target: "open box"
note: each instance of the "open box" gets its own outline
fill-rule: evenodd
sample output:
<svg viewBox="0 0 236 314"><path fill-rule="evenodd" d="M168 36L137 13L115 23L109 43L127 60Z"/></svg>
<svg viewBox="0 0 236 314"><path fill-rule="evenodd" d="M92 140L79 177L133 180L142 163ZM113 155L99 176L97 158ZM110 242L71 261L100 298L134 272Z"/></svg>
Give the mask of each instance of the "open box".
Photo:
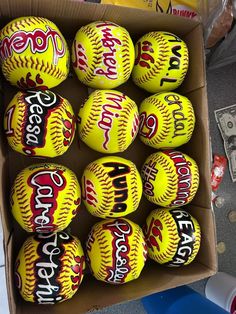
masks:
<svg viewBox="0 0 236 314"><path fill-rule="evenodd" d="M192 203L186 207L199 221L202 231L202 239L200 251L195 261L188 266L177 268L165 268L152 261L148 261L139 279L121 286L113 286L97 281L87 272L79 290L71 300L52 306L41 306L24 302L15 290L13 280L13 264L19 249L27 235L12 218L9 205L9 194L10 188L17 173L29 164L42 162L38 159L31 159L14 152L8 148L5 138L1 133L1 153L0 157L1 183L0 205L4 234L4 245L6 257L6 272L9 301L11 313L33 314L46 313L79 313L142 297L146 295L196 281L212 275L216 272L217 268L214 215L211 208L210 170L210 152L207 102L202 31L202 27L198 22L167 15L159 15L154 12L145 11L128 8L101 5L68 0L47 1L43 0L30 2L26 1L9 0L0 2L1 27L15 17L30 15L46 17L56 23L68 41L70 47L77 30L83 25L96 20L109 20L127 28L133 38L134 42L145 33L155 30L163 30L172 32L180 36L188 45L190 56L190 67L185 80L179 90L180 93L186 96L193 102L196 118L196 126L192 138L188 144L179 149L196 159L200 172L200 187ZM91 150L82 143L78 144L78 135L68 151L62 156L49 161L64 164L75 172L80 180L83 170L88 163L103 155ZM77 115L79 107L88 95L88 89L80 83L72 70L73 75L53 90L70 101ZM79 213L70 225L71 233L78 236L83 245L90 228L98 219L90 215L82 205ZM154 149L149 148L136 139L127 151L119 155L134 161L139 169L147 156L154 152ZM141 225L150 211L156 207L143 197L139 209L127 217ZM139 104L148 94L137 87L130 81L119 88ZM2 118L4 109L16 92L16 88L11 87L3 78L2 83Z"/></svg>

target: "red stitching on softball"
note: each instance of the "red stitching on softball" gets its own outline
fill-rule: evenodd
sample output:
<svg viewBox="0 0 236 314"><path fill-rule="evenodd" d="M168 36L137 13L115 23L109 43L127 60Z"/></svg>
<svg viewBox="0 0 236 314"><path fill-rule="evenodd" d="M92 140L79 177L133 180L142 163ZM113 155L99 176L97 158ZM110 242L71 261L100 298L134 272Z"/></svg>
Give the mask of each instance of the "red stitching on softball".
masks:
<svg viewBox="0 0 236 314"><path fill-rule="evenodd" d="M138 259L139 255L138 254L140 250L140 244L141 246L140 239L143 240L142 231L142 230L139 226L138 229L134 230L136 231L134 235L134 236L130 250L131 256L130 260L131 272L134 279L138 278L140 272L138 269L138 264L139 260Z"/></svg>
<svg viewBox="0 0 236 314"><path fill-rule="evenodd" d="M45 60L41 59L39 64L38 60L36 63L34 59L30 60L30 57L26 56L22 56L18 55L18 62L16 63L17 58L15 57L17 56L10 57L2 62L2 70L7 79L8 79L9 81L11 72L15 70L19 70L19 68L23 67L31 69L34 69L48 74L54 76L54 78L61 80L65 79L67 77L67 73L66 73L62 71L54 65L44 61ZM9 60L13 59L13 61Z"/></svg>
<svg viewBox="0 0 236 314"><path fill-rule="evenodd" d="M94 117L99 117L101 112L101 108L103 104L103 100L101 92L98 90L96 90L93 94L92 105L90 109L90 113L83 127L80 131L79 135L82 141L83 140L84 140L89 133L93 128L97 121L98 120Z"/></svg>
<svg viewBox="0 0 236 314"><path fill-rule="evenodd" d="M93 212L94 215L106 215L109 208L109 206L111 206L113 202L113 198L110 196L113 195L113 189L111 181L107 174L104 170L101 165L94 163L92 163L87 166L87 170L93 172L98 179L100 179L99 175L100 177L101 175L104 181L105 179L106 186L103 186L102 193L101 203L100 203L98 208L94 211Z"/></svg>
<svg viewBox="0 0 236 314"><path fill-rule="evenodd" d="M131 166L130 181L131 179L131 190L133 205L134 210L136 210L139 204L141 197L138 196L142 194L140 193L139 195L139 188L137 182L137 178L139 175L137 168L135 166Z"/></svg>
<svg viewBox="0 0 236 314"><path fill-rule="evenodd" d="M102 231L100 226L97 226L99 227L93 229L92 231L94 234L94 238L96 238L97 239L100 250L100 255L103 254L104 254L108 257L104 258L100 258L100 267L98 272L95 276L103 280L104 280L107 275L106 271L107 261L111 255L109 255L109 253L111 254L110 250L104 251L100 247L100 241L106 241L108 247L110 247L110 245L107 240L107 238L103 232L101 236L100 232Z"/></svg>
<svg viewBox="0 0 236 314"><path fill-rule="evenodd" d="M30 238L26 240L26 241L23 245L23 246L24 255L25 257L32 254L34 254L36 259L37 256L36 249L33 244L32 241L33 241L32 238ZM34 266L34 262L33 265L31 260L25 260L25 269L27 274L27 278L33 277L34 279L34 270L35 272Z"/></svg>
<svg viewBox="0 0 236 314"><path fill-rule="evenodd" d="M137 110L137 107L134 101L130 100L132 101L128 101L122 109L119 119L118 138L117 140L119 151L122 152L127 148L126 135L127 137L127 126L130 121L129 117L130 118L133 112Z"/></svg>
<svg viewBox="0 0 236 314"><path fill-rule="evenodd" d="M187 106L188 104L187 109L187 116L188 122L187 137L187 141L189 141L192 135L194 129L195 123L195 118L194 111L192 105L190 101L188 101Z"/></svg>
<svg viewBox="0 0 236 314"><path fill-rule="evenodd" d="M96 77L95 76L94 72L97 66L101 64L102 60L102 55L103 49L101 40L98 35L94 30L94 29L89 26L91 25L88 25L81 28L81 32L83 32L88 38L91 44L93 51L93 62L89 68L85 76L85 77L79 79L84 83L88 83L94 79Z"/></svg>
<svg viewBox="0 0 236 314"><path fill-rule="evenodd" d="M147 195L145 196L152 201L155 201L156 204L163 205L167 202L169 203L173 197L174 200L176 193L176 187L178 182L178 178L176 174L175 173L174 174L171 166L168 162L162 155L157 155L153 156L153 161L155 161L164 168L166 174L168 178L166 188L163 194L157 197L155 195L151 197Z"/></svg>
<svg viewBox="0 0 236 314"><path fill-rule="evenodd" d="M8 36L10 33L15 32L15 29L20 30L26 26L31 26L31 24L35 25L35 19L36 21L38 20L41 22L45 23L49 23L49 20L48 20L44 18L30 17L26 17L28 18L21 19L14 22L12 22L8 25L2 29L2 33L6 36Z"/></svg>
<svg viewBox="0 0 236 314"><path fill-rule="evenodd" d="M17 119L17 123L16 127L14 131L14 136L12 139L12 144L10 140L9 142L10 146L14 149L18 147L17 146L21 144L21 138L23 133L24 123L25 107L25 105L23 101L22 100L22 96L21 98L19 93L17 99L18 114Z"/></svg>
<svg viewBox="0 0 236 314"><path fill-rule="evenodd" d="M127 81L131 74L133 64L131 64L130 55L130 45L132 45L132 41L130 41L129 33L124 30L123 34L122 43L122 51L123 53L127 52L126 54L122 55L122 61L123 65L122 69L123 71L123 75L124 81Z"/></svg>

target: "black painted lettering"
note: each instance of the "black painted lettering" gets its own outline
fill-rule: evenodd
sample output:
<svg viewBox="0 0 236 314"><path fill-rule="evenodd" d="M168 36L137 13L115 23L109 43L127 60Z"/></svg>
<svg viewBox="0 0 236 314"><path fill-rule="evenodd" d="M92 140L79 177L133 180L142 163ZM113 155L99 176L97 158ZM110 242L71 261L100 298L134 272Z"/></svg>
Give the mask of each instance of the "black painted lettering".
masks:
<svg viewBox="0 0 236 314"><path fill-rule="evenodd" d="M188 257L192 254L192 250L191 247L185 246L183 246L179 248L178 253L180 256L184 257Z"/></svg>
<svg viewBox="0 0 236 314"><path fill-rule="evenodd" d="M118 202L116 203L121 202L119 203L126 201L128 197L128 189L123 189L125 190L116 190L115 193L115 202Z"/></svg>
<svg viewBox="0 0 236 314"><path fill-rule="evenodd" d="M189 213L182 210L176 209L172 209L174 210L171 210L172 215L176 223L179 235L180 235L180 239L176 253L172 261L166 263L166 265L171 266L179 266L184 264L188 261L192 254L194 246L195 240L194 231L195 231L193 222L190 214Z"/></svg>
<svg viewBox="0 0 236 314"><path fill-rule="evenodd" d="M181 104L180 97L178 95L174 94L169 94L164 97L166 98L164 98L167 103L168 101L168 105L179 104Z"/></svg>
<svg viewBox="0 0 236 314"><path fill-rule="evenodd" d="M172 50L173 54L178 57L181 58L181 55L179 51L181 48L181 46L179 45L172 48Z"/></svg>
<svg viewBox="0 0 236 314"><path fill-rule="evenodd" d="M191 244L193 240L192 236L185 233L182 233L182 241L183 239L182 244L184 245L190 243Z"/></svg>
<svg viewBox="0 0 236 314"><path fill-rule="evenodd" d="M164 86L162 85L166 82L167 83L174 83L178 80L177 79L167 78L162 78L160 82L160 86Z"/></svg>
<svg viewBox="0 0 236 314"><path fill-rule="evenodd" d="M170 71L171 70L176 70L180 69L180 59L177 57L171 57L169 62L169 66L168 70Z"/></svg>
<svg viewBox="0 0 236 314"><path fill-rule="evenodd" d="M172 33L163 33L168 36L169 36L169 37L168 41L171 42L182 42L182 40L176 35Z"/></svg>
<svg viewBox="0 0 236 314"><path fill-rule="evenodd" d="M114 168L113 170L108 173L111 178L113 178L121 175L126 174L130 172L130 167L122 163L114 162L107 162L102 164L106 167Z"/></svg>
<svg viewBox="0 0 236 314"><path fill-rule="evenodd" d="M113 186L118 189L122 189L127 188L127 186L126 177L124 176L116 178L113 180Z"/></svg>

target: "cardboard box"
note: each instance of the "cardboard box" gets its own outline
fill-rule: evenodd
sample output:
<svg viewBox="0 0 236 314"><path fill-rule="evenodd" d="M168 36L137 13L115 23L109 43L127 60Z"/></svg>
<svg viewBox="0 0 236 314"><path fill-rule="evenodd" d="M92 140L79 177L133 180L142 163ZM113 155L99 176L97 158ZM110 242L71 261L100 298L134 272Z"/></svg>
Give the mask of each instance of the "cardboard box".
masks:
<svg viewBox="0 0 236 314"><path fill-rule="evenodd" d="M27 235L13 219L10 212L9 203L9 190L17 173L26 166L41 161L23 156L10 150L2 134L0 158L1 184L0 202L4 236L4 245L6 256L7 282L10 307L11 313L33 314L48 313L73 313L77 314L117 303L135 299L157 292L196 281L212 275L217 271L214 216L211 207L210 170L210 155L208 114L202 33L202 28L199 23L172 16L161 15L151 12L121 7L108 6L86 3L70 0L64 0L51 1L43 0L30 2L26 1L9 0L0 2L1 26L3 26L12 19L19 16L33 15L46 17L55 22L69 41L73 39L76 32L81 26L96 20L108 20L113 21L127 28L135 41L145 33L155 30L163 30L173 32L183 38L189 47L190 57L190 67L186 79L178 92L189 97L193 104L195 111L197 124L192 139L181 149L195 159L199 166L200 172L200 187L196 196L190 206L185 207L199 220L202 230L202 241L200 251L195 261L187 267L170 269L162 267L152 261L148 261L139 279L121 286L113 286L97 281L90 275L86 275L79 290L71 300L52 306L40 306L24 302L15 290L13 282L13 264L20 247ZM82 143L78 146L78 140L76 137L72 146L66 154L50 161L64 164L70 168L81 178L82 171L89 162L101 156L101 154L91 150ZM76 114L82 102L87 96L88 89L80 83L74 75L54 90L69 100L73 106ZM90 228L98 219L92 217L81 205L81 210L71 225L72 234L77 235L83 244ZM143 145L137 138L129 149L120 155L135 162L139 168L147 156L154 150ZM142 226L148 213L157 206L146 201L143 196L139 209L128 217ZM135 86L130 81L119 89L135 100L137 104L148 95L145 92ZM3 79L1 108L2 112L17 90L10 86Z"/></svg>

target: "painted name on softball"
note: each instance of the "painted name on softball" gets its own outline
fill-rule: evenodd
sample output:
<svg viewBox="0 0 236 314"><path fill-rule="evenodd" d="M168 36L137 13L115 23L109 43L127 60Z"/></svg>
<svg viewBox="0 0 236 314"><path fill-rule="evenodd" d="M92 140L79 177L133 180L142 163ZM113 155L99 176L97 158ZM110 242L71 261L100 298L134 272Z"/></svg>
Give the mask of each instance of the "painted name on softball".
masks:
<svg viewBox="0 0 236 314"><path fill-rule="evenodd" d="M48 48L50 42L53 48L53 59L52 61L55 66L58 62L58 59L61 58L65 55L66 48L63 42L63 39L59 33L55 30L50 27L51 26L46 25L46 31L39 28L32 31L24 31L22 30L16 31L10 36L5 36L0 43L0 56L2 60L4 60L12 56L13 56L14 52L18 54L22 53L29 47L31 52L34 54L37 53L44 53ZM60 45L58 45L58 41L60 41Z"/></svg>
<svg viewBox="0 0 236 314"><path fill-rule="evenodd" d="M168 94L165 98L166 101L169 106L177 105L179 107L176 109L172 110L172 116L174 120L174 133L172 137L173 138L186 135L185 125L184 125L183 121L186 121L187 119L185 115L184 115L182 102L177 94Z"/></svg>
<svg viewBox="0 0 236 314"><path fill-rule="evenodd" d="M98 127L103 130L104 134L104 141L102 145L104 149L108 150L107 144L108 145L110 141L110 132L112 128L113 122L115 118L119 118L120 114L118 113L123 109L122 102L126 101L126 96L123 94L121 95L114 93L107 92L105 98L105 102L108 101L102 105L101 116L100 114L100 119L98 122Z"/></svg>
<svg viewBox="0 0 236 314"><path fill-rule="evenodd" d="M55 279L58 277L61 266L61 262L60 259L64 252L63 246L60 247L58 241L58 236L66 240L69 240L69 236L64 233L59 234L55 233L52 233L48 235L39 235L38 238L42 240L39 245L38 252L39 258L35 265L36 281L36 285L34 295L37 303L42 304L53 304L62 300L62 296L58 295L61 288L60 283Z"/></svg>
<svg viewBox="0 0 236 314"><path fill-rule="evenodd" d="M176 223L177 228L180 239L176 253L173 258L171 262L166 263L165 265L171 266L173 267L181 265L186 263L192 254L194 246L194 238L193 236L195 232L195 228L190 214L185 211L176 209L171 209L170 212Z"/></svg>
<svg viewBox="0 0 236 314"><path fill-rule="evenodd" d="M96 28L100 29L102 33L102 45L105 49L102 55L102 64L105 68L97 67L93 72L97 75L104 76L108 78L109 79L113 80L117 79L118 75L117 64L116 56L117 48L118 46L122 46L122 42L116 37L112 34L112 29L108 27L111 26L116 26L116 24L109 22L101 22L103 23L98 23L96 24Z"/></svg>
<svg viewBox="0 0 236 314"><path fill-rule="evenodd" d="M31 150L35 147L43 147L45 144L46 133L47 119L50 114L50 111L54 109L59 103L59 97L55 94L50 92L36 91L28 91L28 93L23 97L27 105L27 112L24 131L22 145L26 146L24 150L27 154L32 154Z"/></svg>
<svg viewBox="0 0 236 314"><path fill-rule="evenodd" d="M130 251L130 247L128 238L132 233L132 227L128 223L118 219L113 223L103 224L103 229L107 230L108 229L111 233L113 238L112 242L113 254L113 259L112 257L113 264L111 267L107 265L107 270L108 274L105 280L110 283L124 283L127 275L130 272L131 268L129 264L129 259L128 255Z"/></svg>
<svg viewBox="0 0 236 314"><path fill-rule="evenodd" d="M174 163L175 168L178 176L178 185L177 194L176 198L172 201L171 205L178 206L180 206L186 204L190 195L190 191L192 183L192 179L191 168L190 170L191 163L186 161L186 160L183 154L179 152L173 152L169 151L171 152L165 152L167 156L169 156Z"/></svg>
<svg viewBox="0 0 236 314"><path fill-rule="evenodd" d="M30 204L33 215L31 219L33 226L35 232L50 232L55 230L55 226L53 223L53 216L54 212L57 207L57 202L56 200L59 192L65 188L66 184L66 180L62 174L62 171L54 169L39 171L30 176L28 180L28 184L33 190L31 197Z"/></svg>
<svg viewBox="0 0 236 314"><path fill-rule="evenodd" d="M182 56L180 52L181 50L181 45L178 45L179 42L182 42L182 40L173 34L169 33L163 33L163 35L167 36L168 40L166 40L170 43L176 44L171 49L171 56L169 57L168 64L169 64L168 68L168 72L166 73L166 77L161 78L160 82L160 86L163 86L164 83L174 83L178 80L174 78L171 78L171 71L174 70L179 70L180 68L181 60ZM138 65L144 68L150 69L151 68L155 61L155 52L153 48L153 46L151 42L147 40L141 42L139 41L137 44L137 56L135 60L135 65Z"/></svg>
<svg viewBox="0 0 236 314"><path fill-rule="evenodd" d="M164 84L165 83L174 83L178 80L174 78L171 78L171 72L174 70L180 70L180 68L182 56L180 52L181 52L181 45L177 43L181 43L182 41L179 37L171 33L164 33L165 36L167 36L168 40L169 43L173 44L173 47L171 49L172 54L169 58L169 64L168 71L166 74L166 76L161 79L160 84L162 87Z"/></svg>
<svg viewBox="0 0 236 314"><path fill-rule="evenodd" d="M116 162L108 162L103 164L104 167L112 168L114 169L108 172L108 176L112 179L112 184L115 190L114 192L115 198L114 196L114 201L115 203L113 207L113 212L123 212L127 209L127 205L125 202L128 198L128 190L126 174L127 176L130 172L130 168L128 165Z"/></svg>

